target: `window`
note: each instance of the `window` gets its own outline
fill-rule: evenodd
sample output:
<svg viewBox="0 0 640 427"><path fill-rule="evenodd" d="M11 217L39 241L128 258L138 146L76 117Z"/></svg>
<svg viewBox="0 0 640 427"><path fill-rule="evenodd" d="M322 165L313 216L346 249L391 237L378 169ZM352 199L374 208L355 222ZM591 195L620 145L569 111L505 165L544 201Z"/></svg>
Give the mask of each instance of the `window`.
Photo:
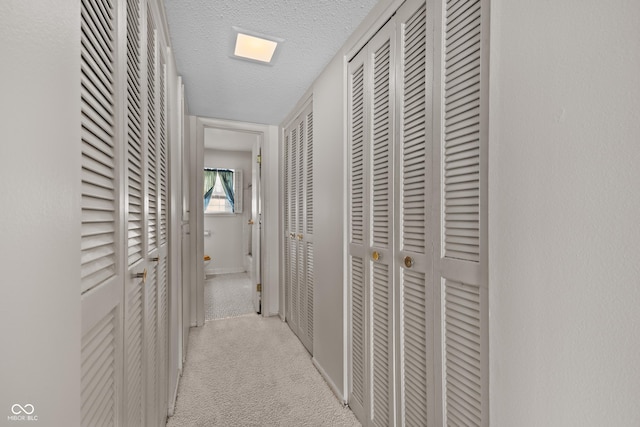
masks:
<svg viewBox="0 0 640 427"><path fill-rule="evenodd" d="M215 184L207 207L204 213L232 213L233 211L231 205L224 192L221 180L218 179Z"/></svg>
<svg viewBox="0 0 640 427"><path fill-rule="evenodd" d="M242 213L242 171L231 169L204 168L204 214L225 214Z"/></svg>

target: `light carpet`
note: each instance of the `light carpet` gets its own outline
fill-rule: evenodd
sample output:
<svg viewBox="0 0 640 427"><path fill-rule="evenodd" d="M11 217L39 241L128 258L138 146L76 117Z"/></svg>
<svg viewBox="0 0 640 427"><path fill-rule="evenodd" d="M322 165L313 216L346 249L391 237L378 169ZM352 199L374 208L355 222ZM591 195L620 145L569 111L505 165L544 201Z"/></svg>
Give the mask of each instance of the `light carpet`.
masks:
<svg viewBox="0 0 640 427"><path fill-rule="evenodd" d="M252 298L253 296L250 276L246 273L215 275L205 281L204 287L205 313L205 321L243 315L255 312Z"/></svg>
<svg viewBox="0 0 640 427"><path fill-rule="evenodd" d="M167 427L190 426L281 426L285 427L360 426L352 412L342 406L314 366L308 353L286 324L276 317L265 318L253 314L244 316L207 322L203 327L191 329L186 365L180 382L175 413L167 422Z"/></svg>

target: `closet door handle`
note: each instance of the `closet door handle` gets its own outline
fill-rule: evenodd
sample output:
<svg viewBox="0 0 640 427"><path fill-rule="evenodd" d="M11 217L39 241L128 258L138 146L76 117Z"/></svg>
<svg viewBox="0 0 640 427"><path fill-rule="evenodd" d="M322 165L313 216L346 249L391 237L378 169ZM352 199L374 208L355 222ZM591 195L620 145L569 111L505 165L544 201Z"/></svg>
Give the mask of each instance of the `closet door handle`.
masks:
<svg viewBox="0 0 640 427"><path fill-rule="evenodd" d="M297 236L298 240L302 240L303 239L303 235L302 234L298 234Z"/></svg>
<svg viewBox="0 0 640 427"><path fill-rule="evenodd" d="M142 279L142 284L146 283L147 275L147 270L146 268L140 273L136 273L133 278L137 278Z"/></svg>
<svg viewBox="0 0 640 427"><path fill-rule="evenodd" d="M373 251L371 256L374 262L375 261L379 261L381 257L380 253L377 251Z"/></svg>
<svg viewBox="0 0 640 427"><path fill-rule="evenodd" d="M404 259L404 264L406 268L410 268L412 267L414 262L412 258L413 257L407 256Z"/></svg>

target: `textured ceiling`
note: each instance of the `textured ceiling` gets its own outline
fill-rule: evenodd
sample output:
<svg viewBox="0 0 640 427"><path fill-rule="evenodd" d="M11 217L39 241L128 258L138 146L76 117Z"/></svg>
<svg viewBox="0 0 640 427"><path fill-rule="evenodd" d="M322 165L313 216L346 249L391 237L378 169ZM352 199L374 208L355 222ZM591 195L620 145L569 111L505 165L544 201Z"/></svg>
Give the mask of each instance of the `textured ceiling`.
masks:
<svg viewBox="0 0 640 427"><path fill-rule="evenodd" d="M292 108L378 0L164 0L171 40L179 74L183 76L189 111L191 115L266 124L279 124ZM275 64L269 66L230 58L233 40L233 26L286 40L278 48Z"/></svg>

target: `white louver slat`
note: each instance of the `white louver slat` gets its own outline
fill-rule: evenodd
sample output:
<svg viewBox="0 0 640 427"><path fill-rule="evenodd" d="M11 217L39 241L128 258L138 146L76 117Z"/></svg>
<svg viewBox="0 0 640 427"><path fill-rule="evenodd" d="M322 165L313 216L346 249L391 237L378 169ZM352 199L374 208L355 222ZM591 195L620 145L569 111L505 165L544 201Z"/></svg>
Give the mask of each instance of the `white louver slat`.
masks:
<svg viewBox="0 0 640 427"><path fill-rule="evenodd" d="M127 159L128 215L128 265L131 266L142 259L143 233L143 208L144 208L142 150L142 117L140 43L140 3L135 0L127 0L127 56L126 60L127 78Z"/></svg>
<svg viewBox="0 0 640 427"><path fill-rule="evenodd" d="M480 133L480 0L472 1L448 2L446 14L444 97L444 124L445 132L444 155L444 184L445 202L444 211L445 239L444 244L446 257L478 262L480 256L479 251Z"/></svg>
<svg viewBox="0 0 640 427"><path fill-rule="evenodd" d="M144 362L146 366L146 377L145 408L147 421L147 425L154 425L157 423L155 416L157 409L157 400L158 352L158 288L156 270L154 267L149 270L147 279L145 284L146 288L145 328L145 334L146 350Z"/></svg>
<svg viewBox="0 0 640 427"><path fill-rule="evenodd" d="M390 42L385 42L374 55L373 110L373 129L371 174L372 198L371 204L372 210L372 240L374 245L388 247L390 242L390 224L392 202L391 187L391 139L390 90Z"/></svg>
<svg viewBox="0 0 640 427"><path fill-rule="evenodd" d="M81 294L116 276L116 179L114 99L114 51L115 47L114 22L114 8L111 1L81 1L81 110L82 164L81 177L82 185L81 270Z"/></svg>
<svg viewBox="0 0 640 427"><path fill-rule="evenodd" d="M314 206L313 199L314 192L313 191L313 182L314 184L313 175L313 112L310 112L306 118L307 141L306 144L306 190L305 207L306 217L305 221L306 225L305 233L312 236L314 227L313 220L313 210Z"/></svg>
<svg viewBox="0 0 640 427"><path fill-rule="evenodd" d="M372 308L371 312L372 324L372 384L373 424L380 427L388 426L390 414L389 408L391 387L392 381L390 377L391 370L390 347L392 340L389 325L391 321L392 311L390 304L390 291L389 287L390 275L387 265L375 263L372 269Z"/></svg>
<svg viewBox="0 0 640 427"><path fill-rule="evenodd" d="M352 397L360 406L364 406L365 388L366 352L365 354L366 344L365 303L366 299L365 294L365 278L364 263L361 258L352 257L350 265L351 299L352 312L351 317L351 335L352 345L351 354L352 366L351 391Z"/></svg>
<svg viewBox="0 0 640 427"><path fill-rule="evenodd" d="M127 297L125 317L125 372L126 418L129 425L142 425L143 417L143 341L144 336L143 332L144 300L143 290L142 286L136 286Z"/></svg>
<svg viewBox="0 0 640 427"><path fill-rule="evenodd" d="M148 249L150 252L154 250L158 247L158 162L158 156L156 106L156 76L157 72L156 65L156 36L153 23L153 15L147 7L147 187L149 204L147 218L148 234L147 232Z"/></svg>
<svg viewBox="0 0 640 427"><path fill-rule="evenodd" d="M459 283L447 281L445 287L445 323L444 327L445 345L446 414L449 425L479 426L482 421L482 385L480 311L480 296L478 288L473 286L466 286Z"/></svg>
<svg viewBox="0 0 640 427"><path fill-rule="evenodd" d="M364 178L365 174L364 167L364 158L365 154L364 147L365 130L364 119L365 115L364 96L364 65L360 65L351 76L351 91L350 147L350 243L363 245L364 241L364 203L365 191Z"/></svg>
<svg viewBox="0 0 640 427"><path fill-rule="evenodd" d="M309 340L311 346L313 342L313 332L314 322L313 315L314 281L314 252L312 243L306 243L306 277L307 295L307 299L305 302L307 309L307 317L306 330L307 340Z"/></svg>
<svg viewBox="0 0 640 427"><path fill-rule="evenodd" d="M158 157L156 105L156 87L157 61L156 54L157 46L152 13L148 7L147 14L147 151L147 171L148 193L148 249L150 252L156 249L158 244L158 187L157 183L158 167Z"/></svg>
<svg viewBox="0 0 640 427"><path fill-rule="evenodd" d="M115 379L116 371L117 346L116 337L117 322L114 310L107 315L82 337L81 354L82 363L81 372L81 395L82 399L81 414L81 426L115 425L117 421L118 404Z"/></svg>
<svg viewBox="0 0 640 427"><path fill-rule="evenodd" d="M166 78L167 67L163 60L159 72L159 141L160 163L159 170L160 214L159 241L161 246L166 246L168 237L168 166L167 127L166 118L167 112L166 93L167 89Z"/></svg>

